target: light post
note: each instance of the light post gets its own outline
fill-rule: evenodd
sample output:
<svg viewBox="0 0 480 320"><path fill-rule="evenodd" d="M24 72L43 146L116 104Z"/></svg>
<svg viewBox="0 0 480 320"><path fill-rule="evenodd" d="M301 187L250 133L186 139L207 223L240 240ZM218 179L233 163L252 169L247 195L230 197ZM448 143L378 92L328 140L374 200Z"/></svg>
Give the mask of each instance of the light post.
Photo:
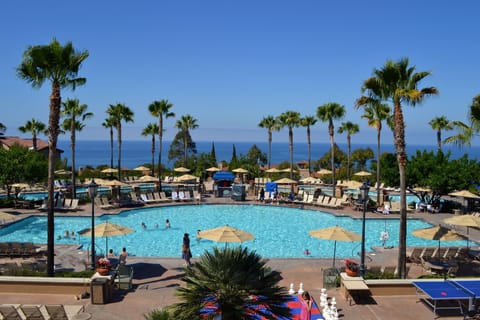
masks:
<svg viewBox="0 0 480 320"><path fill-rule="evenodd" d="M362 196L363 205L362 226L362 232L361 249L361 253L360 272L361 276L363 277L365 273L365 224L366 212L369 194L369 186L364 182L360 189Z"/></svg>
<svg viewBox="0 0 480 320"><path fill-rule="evenodd" d="M95 271L95 236L94 232L95 228L94 204L94 199L97 193L98 189L98 184L95 183L94 179L92 179L92 180L88 186L88 189L89 195L91 199L91 211L92 215L91 220L91 269Z"/></svg>

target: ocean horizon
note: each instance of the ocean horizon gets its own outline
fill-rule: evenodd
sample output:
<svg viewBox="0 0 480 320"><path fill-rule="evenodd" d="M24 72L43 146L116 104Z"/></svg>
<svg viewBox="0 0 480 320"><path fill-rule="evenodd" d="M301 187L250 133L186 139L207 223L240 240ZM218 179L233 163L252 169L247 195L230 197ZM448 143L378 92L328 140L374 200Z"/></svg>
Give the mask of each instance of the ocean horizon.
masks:
<svg viewBox="0 0 480 320"><path fill-rule="evenodd" d="M91 166L110 165L110 140L78 140L76 144L76 168ZM151 163L151 141L139 140L122 141L122 167L131 169L137 166ZM268 142L225 142L214 142L216 156L218 162L223 160L230 162L233 152L233 146L235 146L237 158L247 154L249 150L254 144L267 154L268 148ZM289 142L272 142L271 164L277 164L284 161L289 161ZM442 150L451 152L451 159L457 159L467 154L470 159L478 160L480 153L480 147L470 147L461 149L450 145L444 145ZM322 157L330 148L330 143L311 143L311 158L312 162ZM308 159L308 144L303 142L294 143L294 163ZM59 140L57 147L63 150L62 160L67 159L67 165L71 165L71 149L69 140ZM407 145L406 151L409 156L413 155L418 150L437 151L437 145ZM163 141L162 163L169 168L173 168L173 162L167 160L171 141ZM196 141L197 153L210 153L212 149L212 141ZM356 143L351 145L352 150L369 147L376 153L376 144L362 144ZM394 144L382 144L381 153L394 152ZM114 167L117 163L117 146L114 142ZM337 144L343 151L347 153L347 144ZM155 152L155 164L157 164L158 157L157 142Z"/></svg>

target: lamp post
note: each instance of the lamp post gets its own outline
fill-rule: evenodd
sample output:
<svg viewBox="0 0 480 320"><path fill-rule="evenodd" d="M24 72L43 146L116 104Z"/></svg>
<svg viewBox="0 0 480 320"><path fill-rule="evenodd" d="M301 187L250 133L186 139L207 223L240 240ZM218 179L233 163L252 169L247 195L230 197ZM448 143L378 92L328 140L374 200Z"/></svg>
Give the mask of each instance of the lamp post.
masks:
<svg viewBox="0 0 480 320"><path fill-rule="evenodd" d="M369 186L364 182L360 189L362 196L363 205L362 226L362 232L361 249L361 253L360 272L362 277L364 276L365 272L365 222L366 212L369 194Z"/></svg>
<svg viewBox="0 0 480 320"><path fill-rule="evenodd" d="M93 178L92 180L88 186L88 189L89 195L91 199L91 214L92 212L91 221L91 269L95 271L95 236L94 231L95 226L94 205L94 199L97 193L98 189L98 184L96 184Z"/></svg>

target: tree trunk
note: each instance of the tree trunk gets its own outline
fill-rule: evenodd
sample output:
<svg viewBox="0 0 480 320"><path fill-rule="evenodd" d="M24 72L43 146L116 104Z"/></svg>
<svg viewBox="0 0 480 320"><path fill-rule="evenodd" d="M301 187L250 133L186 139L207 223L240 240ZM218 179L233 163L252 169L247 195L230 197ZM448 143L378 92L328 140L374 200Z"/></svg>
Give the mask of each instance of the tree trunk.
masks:
<svg viewBox="0 0 480 320"><path fill-rule="evenodd" d="M49 144L48 167L48 193L47 206L48 204L47 223L47 276L54 277L54 247L55 243L54 213L54 170L56 155L56 149L59 130L60 109L61 103L60 86L58 82L53 82L50 100L49 129L48 127L49 135Z"/></svg>
<svg viewBox="0 0 480 320"><path fill-rule="evenodd" d="M309 125L307 128L307 134L308 152L308 171L310 177L311 169L311 133Z"/></svg>
<svg viewBox="0 0 480 320"><path fill-rule="evenodd" d="M405 171L406 167L405 142L404 122L402 109L400 104L396 103L394 111L395 127L394 133L395 135L394 139L399 169L400 187L400 219L399 242L398 265L397 267L398 271L398 277L404 279L406 276L406 241L407 225L406 202L406 178Z"/></svg>
<svg viewBox="0 0 480 320"><path fill-rule="evenodd" d="M441 136L441 131L439 128L437 131L437 146L439 153L441 150L441 146L442 148L441 143L442 145Z"/></svg>
<svg viewBox="0 0 480 320"><path fill-rule="evenodd" d="M34 151L37 151L37 138L36 133L34 130L32 137L32 147Z"/></svg>
<svg viewBox="0 0 480 320"><path fill-rule="evenodd" d="M75 152L76 138L75 113L74 111L72 115L71 128L71 143L72 163L72 195L73 199L76 199L76 184L75 182L76 178L75 159Z"/></svg>
<svg viewBox="0 0 480 320"><path fill-rule="evenodd" d="M152 168L151 172L152 176L154 176L155 168L154 170L155 164L154 160L155 150L155 134L152 134L152 138L151 143L152 141L151 150L151 158Z"/></svg>
<svg viewBox="0 0 480 320"><path fill-rule="evenodd" d="M272 132L270 129L268 132L268 169L270 169L271 163L271 150L272 136Z"/></svg>
<svg viewBox="0 0 480 320"><path fill-rule="evenodd" d="M347 180L350 180L350 166L351 148L351 138L350 134L347 134L347 168Z"/></svg>
<svg viewBox="0 0 480 320"><path fill-rule="evenodd" d="M293 131L291 127L289 129L289 142L290 160L290 179L293 179Z"/></svg>
<svg viewBox="0 0 480 320"><path fill-rule="evenodd" d="M331 146L331 158L332 178L332 197L336 196L335 195L335 173L334 148L334 129L332 121L330 119L329 128L329 134Z"/></svg>
<svg viewBox="0 0 480 320"><path fill-rule="evenodd" d="M113 168L113 156L114 142L113 131L113 127L110 127L110 168Z"/></svg>
<svg viewBox="0 0 480 320"><path fill-rule="evenodd" d="M162 167L161 169L162 160L163 140L163 118L160 114L159 123L159 133L158 131L159 137L158 157L158 175L159 183L158 187L160 192L162 191Z"/></svg>
<svg viewBox="0 0 480 320"><path fill-rule="evenodd" d="M117 124L117 139L118 144L117 148L118 152L117 156L118 156L117 162L118 168L117 167L118 176L118 180L121 181L121 147L122 143L121 132L121 128L120 119Z"/></svg>
<svg viewBox="0 0 480 320"><path fill-rule="evenodd" d="M380 204L380 183L381 185L380 176L381 171L380 168L380 152L381 132L381 124L380 124L377 130L377 168L376 173L377 187L377 204Z"/></svg>

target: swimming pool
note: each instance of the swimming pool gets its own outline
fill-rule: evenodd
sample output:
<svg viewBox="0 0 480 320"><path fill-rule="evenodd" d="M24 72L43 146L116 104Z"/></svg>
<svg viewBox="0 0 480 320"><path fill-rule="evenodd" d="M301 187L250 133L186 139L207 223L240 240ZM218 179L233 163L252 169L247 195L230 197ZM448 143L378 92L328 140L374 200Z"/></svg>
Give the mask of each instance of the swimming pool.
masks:
<svg viewBox="0 0 480 320"><path fill-rule="evenodd" d="M117 253L125 246L130 254L138 256L180 257L183 233L190 233L192 255L197 257L217 245L222 246L226 244L203 240L197 241L195 235L198 229L204 230L228 224L234 227L251 232L256 239L242 244L266 258L304 258L303 251L308 248L313 258L325 258L332 257L334 242L311 237L307 231L338 225L361 235L361 220L348 217L338 217L321 211L276 206L248 205L181 205L129 210L117 215L105 215L96 218L95 223L99 224L105 221L131 227L136 231L128 235L109 237L107 245ZM46 243L47 235L47 218L37 216L28 218L0 229L0 242L17 241L31 241L37 243ZM90 237L77 236L73 239L62 238L66 230L77 232L91 227L91 217L63 217L55 217L56 239L59 235L61 240L56 240L56 244L82 244L86 250L90 248ZM398 246L399 219L367 219L366 224L366 250L374 246L381 246L380 234L385 228L390 236L387 246ZM409 233L416 229L430 227L431 225L419 219L408 219L407 246L437 246L439 242L420 239ZM361 242L337 242L337 257L355 257L360 250ZM105 239L97 238L96 245L101 252L105 252ZM441 242L441 245L467 246L465 241ZM165 229L165 219L170 219L171 229ZM146 231L140 227L143 221L147 226Z"/></svg>

